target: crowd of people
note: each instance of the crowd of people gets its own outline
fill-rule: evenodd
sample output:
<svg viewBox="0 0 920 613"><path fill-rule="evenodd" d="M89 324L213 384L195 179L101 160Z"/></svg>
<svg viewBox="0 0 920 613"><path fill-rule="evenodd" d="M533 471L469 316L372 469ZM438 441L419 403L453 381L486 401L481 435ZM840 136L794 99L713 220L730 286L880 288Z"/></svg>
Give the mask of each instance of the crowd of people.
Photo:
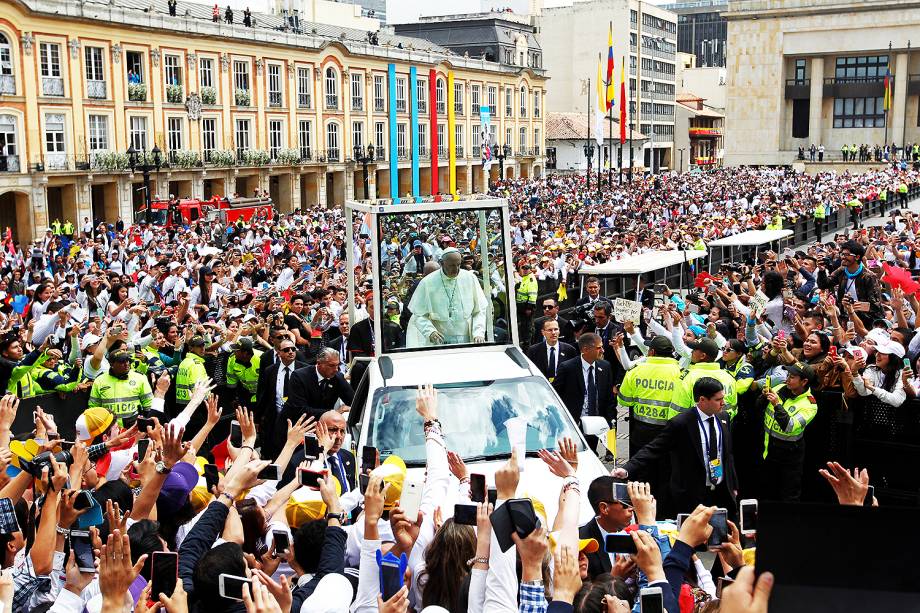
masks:
<svg viewBox="0 0 920 613"><path fill-rule="evenodd" d="M644 280L629 299L643 303L642 321L618 321L597 280L587 279L585 296L575 299L579 268L642 253L696 246L735 233L813 218L820 237L824 216L853 202L900 197L902 186L918 184L918 172L896 165L872 173L803 175L780 169L720 169L698 174L668 174L594 191L578 175L501 181L492 190L510 202L514 287L497 284L480 298L518 310L518 340L555 389L577 425L584 416L602 416L615 429L617 413L629 415L629 457L606 476L580 480L575 442L565 440L540 455L558 483L558 513L548 518L540 500L523 501L516 453L494 476L492 499L472 487L472 470L448 448L438 415L438 395L429 385L419 388L416 407L427 459L420 503L403 509L410 476L400 457L356 458L345 441L360 372L354 358L375 356L374 319L380 317L385 347L422 329L417 346L452 342L422 321L426 274L477 283L460 272L478 267L475 240L422 225L381 244L380 263L423 288L412 301L395 284L373 297L371 240L359 220L353 245L345 245L347 219L336 210L312 209L224 226L217 221L165 228L143 223L58 223L30 245L17 245L7 229L0 280L0 421L0 533L6 543L0 597L10 611L370 611L639 611L644 592L670 611L765 611L773 578L767 572L754 581L752 539L737 527L739 499L800 500L806 433L819 408L816 394L830 394L881 415L918 394L918 303L910 274L920 269L920 218L904 212L882 225L699 275L687 294ZM869 474L831 462L823 474L842 504L864 504ZM725 511L729 528L710 568L693 552L711 538L713 515ZM506 505L535 518L527 529L498 523L496 511ZM472 519L460 524L439 503L454 496L471 507ZM635 555L607 551L607 535L629 534ZM347 305L348 274L357 286L354 309ZM477 325L456 342L483 342ZM29 415L19 403L59 408ZM398 569L392 582L380 582L388 563ZM567 319L564 307L574 304L583 319ZM594 519L578 525L586 499ZM717 594L718 578L735 583ZM585 436L595 451L604 441Z"/></svg>

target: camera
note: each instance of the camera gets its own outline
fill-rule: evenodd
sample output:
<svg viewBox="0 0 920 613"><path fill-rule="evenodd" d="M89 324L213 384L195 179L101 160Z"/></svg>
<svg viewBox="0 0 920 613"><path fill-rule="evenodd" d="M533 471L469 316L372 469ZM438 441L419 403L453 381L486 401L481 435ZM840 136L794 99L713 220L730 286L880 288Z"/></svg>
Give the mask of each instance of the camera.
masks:
<svg viewBox="0 0 920 613"><path fill-rule="evenodd" d="M50 475L52 453L48 450L35 456L29 461L22 460L20 463L23 470L35 478L41 478L43 469L47 467ZM72 465L74 461L72 454L68 451L61 451L52 455L57 463L64 463L68 467Z"/></svg>

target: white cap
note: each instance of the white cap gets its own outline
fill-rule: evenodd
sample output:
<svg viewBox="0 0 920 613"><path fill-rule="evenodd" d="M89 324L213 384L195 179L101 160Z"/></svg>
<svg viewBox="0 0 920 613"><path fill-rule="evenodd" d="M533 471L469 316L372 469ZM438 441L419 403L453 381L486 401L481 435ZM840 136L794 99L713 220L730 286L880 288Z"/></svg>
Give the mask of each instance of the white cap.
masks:
<svg viewBox="0 0 920 613"><path fill-rule="evenodd" d="M183 265L180 262L174 261L169 263L169 270L174 270L179 268Z"/></svg>
<svg viewBox="0 0 920 613"><path fill-rule="evenodd" d="M100 336L91 333L87 333L81 340L80 347L82 351L86 351L88 347L97 343L102 340Z"/></svg>
<svg viewBox="0 0 920 613"><path fill-rule="evenodd" d="M883 344L889 341L890 337L888 333L884 330L880 328L874 328L866 334L866 339L873 341L876 345Z"/></svg>
<svg viewBox="0 0 920 613"><path fill-rule="evenodd" d="M890 339L883 342L877 342L875 347L877 352L890 355L894 355L899 358L903 358L905 354L904 346Z"/></svg>
<svg viewBox="0 0 920 613"><path fill-rule="evenodd" d="M354 593L354 588L349 580L343 574L333 573L327 575L322 578L309 598L305 600L300 609L300 613L348 613Z"/></svg>
<svg viewBox="0 0 920 613"><path fill-rule="evenodd" d="M245 316L242 321L244 322L244 323L249 321L258 319L256 315L250 313Z"/></svg>
<svg viewBox="0 0 920 613"><path fill-rule="evenodd" d="M228 316L228 317L232 319L243 316L243 311L238 308L234 308L229 311Z"/></svg>

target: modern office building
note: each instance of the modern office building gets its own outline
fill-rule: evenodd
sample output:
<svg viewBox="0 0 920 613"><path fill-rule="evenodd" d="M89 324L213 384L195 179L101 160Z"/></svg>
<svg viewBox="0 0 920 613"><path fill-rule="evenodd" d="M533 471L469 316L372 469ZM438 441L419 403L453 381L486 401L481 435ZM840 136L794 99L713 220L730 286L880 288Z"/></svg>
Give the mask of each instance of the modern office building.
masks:
<svg viewBox="0 0 920 613"><path fill-rule="evenodd" d="M152 173L152 194L202 197L268 190L281 210L342 205L347 198L401 195L484 191L489 178L482 169L480 140L483 124L478 110L481 100L496 100L489 129L494 140L510 133L514 148L504 167L511 177L543 174L545 76L530 69L463 57L425 40L380 33L375 45L366 31L305 22L299 35L289 30L279 14L253 14L257 26L212 22L210 5L179 3L187 11L170 17L165 0L35 0L7 0L0 4L0 229L10 225L21 242L41 233L52 219L131 219L145 198L143 174L129 169L128 148L151 155L155 146L162 152L162 168ZM355 146L365 153L369 145L376 147L365 184L363 165L355 162ZM498 92L514 91L512 108L498 112Z"/></svg>
<svg viewBox="0 0 920 613"><path fill-rule="evenodd" d="M544 65L552 80L547 95L547 109L556 112L585 112L592 103L599 53L606 65L609 23L613 23L616 95L619 100L620 67L624 58L627 63L627 91L630 98L630 117L633 129L648 137L643 156L635 164L652 168L652 151L655 157L655 170L671 167L673 163L677 25L677 15L649 3L638 0L590 0L553 8L542 8L534 17L538 38L543 51Z"/></svg>
<svg viewBox="0 0 920 613"><path fill-rule="evenodd" d="M693 0L665 5L664 8L678 15L678 52L691 53L697 57L696 63L697 67L725 67L727 32L727 22L721 14L727 7L727 0Z"/></svg>
<svg viewBox="0 0 920 613"><path fill-rule="evenodd" d="M920 137L918 106L920 88L920 55L909 46L912 38L917 45L920 4L895 0L731 0L724 15L728 22L727 98L725 146L727 164L791 164L799 148L823 144L828 153L838 155L843 144L870 144L917 142ZM891 69L892 97L890 109L884 110L885 75Z"/></svg>

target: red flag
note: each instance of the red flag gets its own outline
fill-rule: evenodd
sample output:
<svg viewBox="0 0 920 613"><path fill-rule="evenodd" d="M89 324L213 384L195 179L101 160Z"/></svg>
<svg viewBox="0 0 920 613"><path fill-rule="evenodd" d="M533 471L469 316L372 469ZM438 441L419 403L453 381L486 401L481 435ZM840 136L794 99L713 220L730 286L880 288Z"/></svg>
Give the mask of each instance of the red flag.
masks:
<svg viewBox="0 0 920 613"><path fill-rule="evenodd" d="M626 95L625 72L625 56L624 56L621 63L621 80L620 103L620 142L621 144L626 141Z"/></svg>
<svg viewBox="0 0 920 613"><path fill-rule="evenodd" d="M920 284L912 278L910 272L906 269L896 266L892 266L887 263L883 263L884 274L881 279L882 282L888 284L893 288L900 288L905 294L915 294L920 288Z"/></svg>

